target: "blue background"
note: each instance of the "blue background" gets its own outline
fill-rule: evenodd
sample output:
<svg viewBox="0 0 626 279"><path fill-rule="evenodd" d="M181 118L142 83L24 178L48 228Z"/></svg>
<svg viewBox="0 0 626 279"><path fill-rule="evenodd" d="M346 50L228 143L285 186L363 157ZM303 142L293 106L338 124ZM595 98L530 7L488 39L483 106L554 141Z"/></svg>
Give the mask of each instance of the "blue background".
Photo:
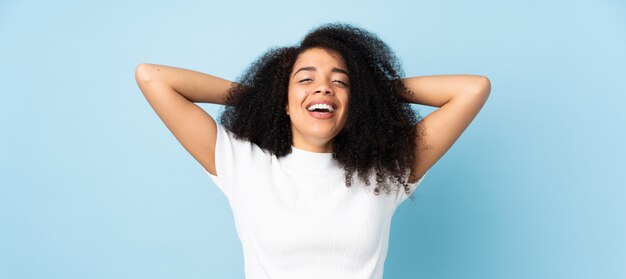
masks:
<svg viewBox="0 0 626 279"><path fill-rule="evenodd" d="M357 24L377 34L393 48L403 63L406 76L462 73L486 75L492 80L492 94L481 112L446 155L433 167L416 193L415 204L407 200L395 214L384 278L626 278L626 119L623 108L626 103L626 4L622 1L444 1L356 1L276 2L127 1L60 1L0 1L0 278L243 278L243 257L227 202L199 165L176 140L144 99L134 80L135 66L140 63L164 64L197 70L233 80L268 47L295 44L308 30L320 24L339 20ZM218 105L201 104L216 119L220 112ZM435 108L416 106L424 116Z"/></svg>

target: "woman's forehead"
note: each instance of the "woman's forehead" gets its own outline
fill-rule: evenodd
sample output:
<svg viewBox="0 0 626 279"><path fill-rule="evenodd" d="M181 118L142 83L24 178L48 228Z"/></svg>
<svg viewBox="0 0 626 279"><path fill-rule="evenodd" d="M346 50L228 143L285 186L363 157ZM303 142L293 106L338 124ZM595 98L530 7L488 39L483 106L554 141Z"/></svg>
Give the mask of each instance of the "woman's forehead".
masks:
<svg viewBox="0 0 626 279"><path fill-rule="evenodd" d="M337 65L335 66L345 67L345 63L343 58L340 53L336 51L322 48L310 48L299 54L294 64L294 67L299 64L308 63L319 63L330 62Z"/></svg>

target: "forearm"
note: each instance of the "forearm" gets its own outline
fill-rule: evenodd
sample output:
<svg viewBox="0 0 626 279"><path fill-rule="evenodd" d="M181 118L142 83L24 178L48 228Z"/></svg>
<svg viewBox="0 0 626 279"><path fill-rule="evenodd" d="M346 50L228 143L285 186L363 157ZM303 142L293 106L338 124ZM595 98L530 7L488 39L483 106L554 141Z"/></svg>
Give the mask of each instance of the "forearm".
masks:
<svg viewBox="0 0 626 279"><path fill-rule="evenodd" d="M455 98L461 98L477 94L488 95L491 89L490 82L488 78L478 75L434 75L430 76L417 76L402 79L403 84L413 93L412 96L403 96L407 102L436 107L441 107Z"/></svg>
<svg viewBox="0 0 626 279"><path fill-rule="evenodd" d="M146 84L150 83L169 86L175 91L183 96L191 102L201 103L225 104L227 94L230 87L235 84L231 81L208 74L186 69L163 65L153 64L139 64L136 69L136 73L137 81Z"/></svg>

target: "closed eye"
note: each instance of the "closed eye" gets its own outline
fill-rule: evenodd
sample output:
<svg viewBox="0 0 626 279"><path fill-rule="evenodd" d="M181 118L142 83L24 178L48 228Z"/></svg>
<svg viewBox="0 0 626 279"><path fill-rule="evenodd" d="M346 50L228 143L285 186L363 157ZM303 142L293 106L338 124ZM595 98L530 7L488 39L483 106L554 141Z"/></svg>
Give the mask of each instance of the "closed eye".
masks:
<svg viewBox="0 0 626 279"><path fill-rule="evenodd" d="M347 83L340 80L335 80L332 82L337 82L343 85L344 86L348 86L348 84ZM312 79L308 78L306 78L301 80L298 82L312 81Z"/></svg>

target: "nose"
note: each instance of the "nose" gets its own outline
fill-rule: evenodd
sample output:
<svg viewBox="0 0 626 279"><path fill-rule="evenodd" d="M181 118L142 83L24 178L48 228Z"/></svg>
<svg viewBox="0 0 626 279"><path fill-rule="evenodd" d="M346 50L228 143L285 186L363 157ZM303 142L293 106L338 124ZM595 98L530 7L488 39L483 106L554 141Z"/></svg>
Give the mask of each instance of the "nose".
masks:
<svg viewBox="0 0 626 279"><path fill-rule="evenodd" d="M325 81L321 81L323 82L320 82L314 92L315 93L333 94L335 94L334 93L331 86Z"/></svg>

